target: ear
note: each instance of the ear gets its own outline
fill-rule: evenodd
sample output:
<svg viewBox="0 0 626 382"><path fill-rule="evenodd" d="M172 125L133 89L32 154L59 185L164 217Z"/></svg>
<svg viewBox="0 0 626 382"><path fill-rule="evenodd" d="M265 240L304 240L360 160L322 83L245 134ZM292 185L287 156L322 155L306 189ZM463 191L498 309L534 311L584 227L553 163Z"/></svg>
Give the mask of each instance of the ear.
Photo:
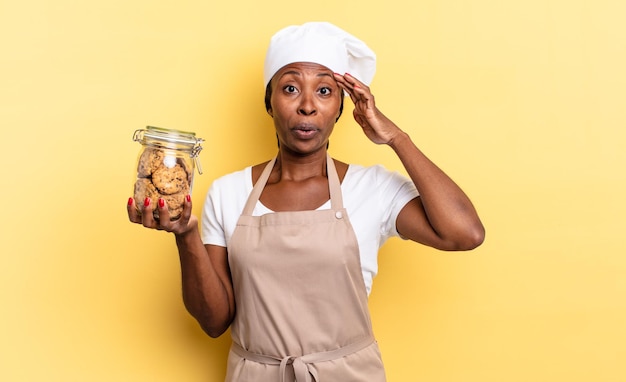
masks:
<svg viewBox="0 0 626 382"><path fill-rule="evenodd" d="M267 112L273 119L273 112L271 108L269 108L268 110L267 108Z"/></svg>

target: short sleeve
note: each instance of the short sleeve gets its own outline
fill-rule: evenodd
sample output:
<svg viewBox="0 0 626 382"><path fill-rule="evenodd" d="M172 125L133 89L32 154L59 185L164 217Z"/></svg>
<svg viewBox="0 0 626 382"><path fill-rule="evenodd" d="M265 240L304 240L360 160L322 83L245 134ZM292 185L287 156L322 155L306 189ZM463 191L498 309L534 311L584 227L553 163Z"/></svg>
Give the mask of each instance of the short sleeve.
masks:
<svg viewBox="0 0 626 382"><path fill-rule="evenodd" d="M227 245L233 232L246 200L252 188L251 179L251 168L249 168L229 174L215 180L210 187L206 197L202 212L201 225L201 237L204 244L209 244L227 247Z"/></svg>
<svg viewBox="0 0 626 382"><path fill-rule="evenodd" d="M210 188L205 201L202 214L202 240L204 244L211 244L226 247L226 242L225 233L223 223L223 212L221 208L222 204L219 202L221 201L220 194L214 183Z"/></svg>
<svg viewBox="0 0 626 382"><path fill-rule="evenodd" d="M419 196L419 193L411 180L397 172L389 171L379 167L377 175L379 179L379 184L380 200L383 205L384 213L381 228L381 235L383 238L383 242L390 237L401 237L397 231L396 224L397 218L400 212L408 202Z"/></svg>

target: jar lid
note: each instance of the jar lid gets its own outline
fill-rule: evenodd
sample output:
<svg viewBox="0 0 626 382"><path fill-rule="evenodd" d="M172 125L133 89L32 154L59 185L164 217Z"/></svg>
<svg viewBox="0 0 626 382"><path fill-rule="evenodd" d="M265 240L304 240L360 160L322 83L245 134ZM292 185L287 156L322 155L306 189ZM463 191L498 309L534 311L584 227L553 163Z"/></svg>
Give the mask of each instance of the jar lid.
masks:
<svg viewBox="0 0 626 382"><path fill-rule="evenodd" d="M195 136L195 133L172 129L163 128L151 126L147 126L146 129L135 130L133 137L133 140L144 144L154 144L161 145L168 148L177 149L179 145L191 151L193 157L197 156L202 149L201 144L204 140Z"/></svg>

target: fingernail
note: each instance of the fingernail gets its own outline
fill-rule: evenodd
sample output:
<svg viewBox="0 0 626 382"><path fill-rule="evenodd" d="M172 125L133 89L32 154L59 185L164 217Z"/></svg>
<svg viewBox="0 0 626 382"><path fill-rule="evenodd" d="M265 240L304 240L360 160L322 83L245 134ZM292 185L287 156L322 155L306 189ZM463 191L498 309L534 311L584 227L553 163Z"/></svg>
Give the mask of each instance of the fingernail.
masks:
<svg viewBox="0 0 626 382"><path fill-rule="evenodd" d="M191 202L191 197L188 193L188 195L186 195L186 198L187 202Z"/></svg>
<svg viewBox="0 0 626 382"><path fill-rule="evenodd" d="M131 196L128 200L128 206L132 206L134 201L134 200Z"/></svg>
<svg viewBox="0 0 626 382"><path fill-rule="evenodd" d="M165 200L161 198L159 198L158 203L159 207L162 208L165 206Z"/></svg>
<svg viewBox="0 0 626 382"><path fill-rule="evenodd" d="M148 207L149 206L151 201L149 197L146 197L144 201L144 207Z"/></svg>

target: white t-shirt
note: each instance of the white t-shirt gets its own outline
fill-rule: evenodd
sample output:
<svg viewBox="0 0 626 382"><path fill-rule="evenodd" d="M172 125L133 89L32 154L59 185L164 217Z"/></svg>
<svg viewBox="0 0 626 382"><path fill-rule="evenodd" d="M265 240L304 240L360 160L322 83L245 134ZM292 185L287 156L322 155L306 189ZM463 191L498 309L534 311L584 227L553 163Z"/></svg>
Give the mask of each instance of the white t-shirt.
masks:
<svg viewBox="0 0 626 382"><path fill-rule="evenodd" d="M370 293L373 279L378 270L377 256L379 248L391 237L399 235L396 229L396 219L400 211L409 201L419 195L412 181L396 172L389 171L380 165L365 167L358 165L349 165L347 172L341 185L344 205L358 241L362 271L367 293ZM242 211L253 187L251 166L244 169L218 178L212 184L207 195L202 215L202 243L227 247ZM253 212L254 217L273 212L258 202ZM329 200L318 209L330 209L330 200Z"/></svg>

